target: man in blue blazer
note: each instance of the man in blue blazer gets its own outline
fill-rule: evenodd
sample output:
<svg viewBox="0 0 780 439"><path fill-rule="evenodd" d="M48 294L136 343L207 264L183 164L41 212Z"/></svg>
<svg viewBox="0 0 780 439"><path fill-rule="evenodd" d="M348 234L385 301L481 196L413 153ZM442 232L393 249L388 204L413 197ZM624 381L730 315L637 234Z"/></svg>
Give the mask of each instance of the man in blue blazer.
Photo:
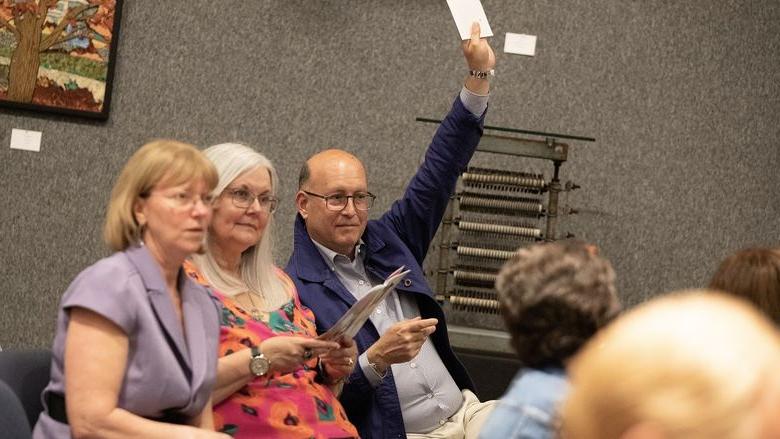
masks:
<svg viewBox="0 0 780 439"><path fill-rule="evenodd" d="M471 39L463 42L463 52L469 68L469 74L449 113L438 129L426 153L425 159L404 193L380 219L368 221L368 211L376 198L368 190L365 170L360 160L343 150L326 150L311 157L302 168L296 200L298 214L295 224L293 253L286 268L296 285L302 302L315 312L318 332L326 331L361 297L401 265L412 271L374 312L355 338L359 353L358 363L344 385L341 402L363 438L441 437L446 438L468 438L476 436L493 403L480 403L473 393L473 383L450 346L443 312L427 283L421 266L453 191L458 177L465 169L481 137L490 79L496 58L486 40L480 38L479 26L474 24Z"/></svg>

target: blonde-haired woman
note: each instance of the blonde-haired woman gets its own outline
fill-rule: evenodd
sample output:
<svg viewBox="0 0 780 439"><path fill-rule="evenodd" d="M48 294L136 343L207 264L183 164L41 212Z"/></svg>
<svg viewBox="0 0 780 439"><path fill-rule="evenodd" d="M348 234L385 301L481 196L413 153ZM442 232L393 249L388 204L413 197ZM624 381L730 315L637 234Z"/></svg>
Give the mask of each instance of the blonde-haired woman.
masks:
<svg viewBox="0 0 780 439"><path fill-rule="evenodd" d="M357 436L334 392L339 382L351 372L355 362L356 348L351 340L339 343L316 340L316 327L313 313L301 305L293 283L285 273L272 263L272 218L277 205L276 191L278 179L273 167L266 157L245 145L220 143L203 151L218 169L219 181L215 189L214 218L209 229L206 254L194 256L190 275L212 288L223 306L218 378L214 394L216 427L236 437L340 438Z"/></svg>
<svg viewBox="0 0 780 439"><path fill-rule="evenodd" d="M218 307L205 289L187 277L181 269L185 258L201 249L211 216L211 192L217 181L217 174L210 162L193 146L175 141L163 140L144 145L128 161L115 184L108 207L104 230L105 241L115 253L89 267L75 278L61 300L53 349L51 380L43 394L45 408L34 430L34 438L101 437L163 438L188 437L217 438L225 435L214 432L210 397L216 374L216 352L218 340Z"/></svg>
<svg viewBox="0 0 780 439"><path fill-rule="evenodd" d="M704 290L667 295L638 307L621 317L590 342L569 367L572 390L562 410L563 437L570 439L772 439L780 437L780 341L780 335L770 321L745 301L719 293Z"/></svg>

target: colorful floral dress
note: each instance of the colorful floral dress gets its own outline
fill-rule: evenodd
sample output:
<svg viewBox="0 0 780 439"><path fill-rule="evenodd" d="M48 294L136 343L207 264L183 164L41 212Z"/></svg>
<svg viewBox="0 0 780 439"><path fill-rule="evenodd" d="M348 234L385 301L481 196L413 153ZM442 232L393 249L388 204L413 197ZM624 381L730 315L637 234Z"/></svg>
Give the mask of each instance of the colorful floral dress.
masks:
<svg viewBox="0 0 780 439"><path fill-rule="evenodd" d="M358 438L356 428L350 423L342 406L331 390L326 386L315 382L317 358L314 358L294 372L285 374L272 374L254 379L241 389L214 407L214 420L216 429L238 438L311 438L315 439L334 438ZM225 356L237 351L250 348L271 337L298 335L312 337L317 336L313 311L301 305L293 281L279 268L274 269L293 298L277 310L263 313L261 320L256 320L236 301L215 291L215 295L222 303L219 356ZM206 286L206 279L189 262L185 267L191 276Z"/></svg>

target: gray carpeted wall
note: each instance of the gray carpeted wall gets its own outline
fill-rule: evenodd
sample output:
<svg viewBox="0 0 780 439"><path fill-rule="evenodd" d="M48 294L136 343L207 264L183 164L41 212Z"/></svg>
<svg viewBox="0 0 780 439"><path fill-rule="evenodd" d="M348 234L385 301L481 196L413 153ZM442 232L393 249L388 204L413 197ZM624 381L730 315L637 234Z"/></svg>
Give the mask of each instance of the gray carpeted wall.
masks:
<svg viewBox="0 0 780 439"><path fill-rule="evenodd" d="M261 149L275 162L282 179L282 206L277 214L278 258L283 263L290 253L294 187L301 161L324 146L351 149L367 163L371 189L379 195L377 214L402 192L435 128L413 121L416 116L443 117L460 86L466 69L445 0L280 0L167 1L127 0L124 10L110 119L107 123L0 110L0 340L2 347L50 345L59 297L77 272L107 253L99 238L104 207L115 176L131 153L150 138L171 137L204 146L225 141L242 141ZM621 293L630 305L671 289L703 286L719 260L739 247L778 244L780 169L780 8L778 0L573 0L567 1L483 0L496 36L492 40L498 59L488 118L489 124L597 137L597 143L571 142L570 161L563 166L563 177L583 186L569 200L582 213L565 221L563 229L598 244L617 269ZM505 31L538 35L537 57L530 58L502 53ZM11 127L43 131L41 153L9 150ZM488 165L504 161L483 154L478 160Z"/></svg>

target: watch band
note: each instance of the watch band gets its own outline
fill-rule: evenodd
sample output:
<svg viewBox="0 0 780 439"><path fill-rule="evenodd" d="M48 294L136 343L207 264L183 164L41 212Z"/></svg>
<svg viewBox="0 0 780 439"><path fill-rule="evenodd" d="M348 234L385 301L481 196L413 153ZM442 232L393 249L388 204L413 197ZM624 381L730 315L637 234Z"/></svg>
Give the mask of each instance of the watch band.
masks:
<svg viewBox="0 0 780 439"><path fill-rule="evenodd" d="M258 346L252 346L250 349L250 353L251 355L249 363L249 370L254 376L259 377L267 375L270 368L270 359L265 357Z"/></svg>
<svg viewBox="0 0 780 439"><path fill-rule="evenodd" d="M491 69L487 71L473 70L469 70L469 75L478 79L487 79L488 76L495 76L495 69Z"/></svg>

